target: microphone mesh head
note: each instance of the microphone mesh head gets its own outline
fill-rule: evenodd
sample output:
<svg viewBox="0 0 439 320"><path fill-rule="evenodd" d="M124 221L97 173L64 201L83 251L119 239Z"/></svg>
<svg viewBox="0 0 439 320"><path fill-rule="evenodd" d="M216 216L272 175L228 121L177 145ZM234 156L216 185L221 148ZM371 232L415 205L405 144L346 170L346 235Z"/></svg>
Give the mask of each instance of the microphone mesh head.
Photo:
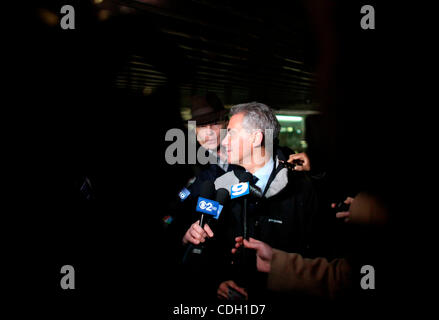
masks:
<svg viewBox="0 0 439 320"><path fill-rule="evenodd" d="M223 205L227 201L230 196L228 190L224 188L221 188L216 191L216 201Z"/></svg>
<svg viewBox="0 0 439 320"><path fill-rule="evenodd" d="M248 172L247 172L242 169L236 169L238 170L234 170L235 177L236 176L239 180L241 182L248 182L252 183L253 181L252 175Z"/></svg>
<svg viewBox="0 0 439 320"><path fill-rule="evenodd" d="M207 180L203 182L200 189L200 197L206 198L208 199L212 199L215 193L215 187L213 182L208 180Z"/></svg>

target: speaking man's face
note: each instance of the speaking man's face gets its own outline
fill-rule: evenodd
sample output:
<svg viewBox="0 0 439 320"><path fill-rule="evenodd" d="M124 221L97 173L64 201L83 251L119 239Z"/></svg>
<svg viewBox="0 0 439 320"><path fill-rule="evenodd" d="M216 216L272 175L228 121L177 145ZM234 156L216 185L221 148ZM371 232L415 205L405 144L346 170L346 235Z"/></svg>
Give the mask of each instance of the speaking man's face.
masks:
<svg viewBox="0 0 439 320"><path fill-rule="evenodd" d="M239 113L232 116L227 127L227 134L222 141L222 146L226 149L227 159L228 163L241 165L250 161L252 153L252 141L253 135L243 128L242 123L244 119L244 113Z"/></svg>

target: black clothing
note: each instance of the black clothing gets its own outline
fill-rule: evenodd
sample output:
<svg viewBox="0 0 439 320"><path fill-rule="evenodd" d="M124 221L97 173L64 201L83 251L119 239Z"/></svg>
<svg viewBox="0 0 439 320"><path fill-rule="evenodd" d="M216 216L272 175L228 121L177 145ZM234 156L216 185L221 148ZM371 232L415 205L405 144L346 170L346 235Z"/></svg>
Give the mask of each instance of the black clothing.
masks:
<svg viewBox="0 0 439 320"><path fill-rule="evenodd" d="M319 215L319 201L313 185L313 181L307 173L288 170L277 160L285 160L284 154L278 149L275 161L275 167L267 184L264 197L259 199L248 197L247 202L247 227L249 236L262 241L275 248L290 252L295 252L307 257L324 256L323 247L319 244L324 242L324 234L321 229L323 219ZM235 244L235 237L243 235L243 223L242 214L244 202L243 197L230 200L222 215L222 219L218 221L216 238L211 240L212 244L210 259L216 263L218 284L227 280L233 280L242 286L256 284L254 280L248 278L253 276L257 278L255 258L251 251L246 253L231 254L231 249ZM216 188L227 188L240 182L233 172L228 172L215 181ZM261 289L266 286L261 282Z"/></svg>

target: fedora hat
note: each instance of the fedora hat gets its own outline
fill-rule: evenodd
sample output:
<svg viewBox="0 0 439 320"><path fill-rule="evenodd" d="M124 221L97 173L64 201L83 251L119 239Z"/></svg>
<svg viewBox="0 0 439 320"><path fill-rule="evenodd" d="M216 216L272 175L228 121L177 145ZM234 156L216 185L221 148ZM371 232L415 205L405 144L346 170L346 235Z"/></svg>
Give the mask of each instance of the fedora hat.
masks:
<svg viewBox="0 0 439 320"><path fill-rule="evenodd" d="M191 96L191 117L190 121L196 121L196 125L204 125L217 122L226 120L227 115L227 111L224 107L221 101L215 93L208 92L205 96Z"/></svg>

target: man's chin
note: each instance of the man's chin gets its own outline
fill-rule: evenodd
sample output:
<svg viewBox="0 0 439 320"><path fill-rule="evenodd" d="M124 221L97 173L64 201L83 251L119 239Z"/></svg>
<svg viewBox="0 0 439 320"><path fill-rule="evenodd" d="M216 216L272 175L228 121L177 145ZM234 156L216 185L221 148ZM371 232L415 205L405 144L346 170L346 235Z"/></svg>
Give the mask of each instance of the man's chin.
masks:
<svg viewBox="0 0 439 320"><path fill-rule="evenodd" d="M209 150L216 151L218 150L218 145L214 143L215 144L208 145Z"/></svg>
<svg viewBox="0 0 439 320"><path fill-rule="evenodd" d="M218 150L217 149L217 145L213 143L212 144L208 143L204 143L203 145L202 143L202 147L207 150L214 151Z"/></svg>
<svg viewBox="0 0 439 320"><path fill-rule="evenodd" d="M227 162L230 164L237 165L239 165L239 161L235 160L237 159L232 159L229 155L227 158Z"/></svg>

